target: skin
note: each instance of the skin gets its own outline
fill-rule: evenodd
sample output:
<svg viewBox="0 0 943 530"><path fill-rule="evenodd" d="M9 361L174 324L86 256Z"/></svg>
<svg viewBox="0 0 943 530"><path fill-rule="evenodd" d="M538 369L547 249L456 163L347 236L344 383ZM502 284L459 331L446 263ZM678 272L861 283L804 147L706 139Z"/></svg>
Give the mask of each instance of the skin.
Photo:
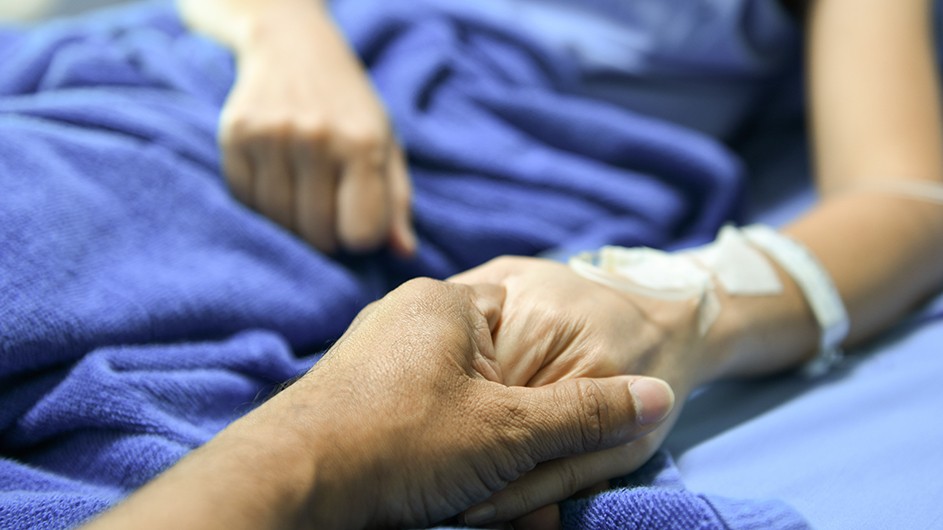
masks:
<svg viewBox="0 0 943 530"><path fill-rule="evenodd" d="M364 311L326 357L296 383L231 426L113 510L87 526L97 530L116 528L315 528L418 527L442 521L483 500L543 461L622 445L651 431L672 410L673 393L663 381L643 377L579 378L537 388L511 387L498 382L502 376L491 335L501 316L504 292L499 286L469 286L414 279Z"/></svg>
<svg viewBox="0 0 943 530"><path fill-rule="evenodd" d="M781 270L776 270L786 290L775 297L730 297L719 291L722 313L708 335L696 336L691 306L666 304L600 290L565 268L537 260L497 260L455 280L476 284L495 283L508 292L499 309L483 311L493 337L492 351L479 339L466 351L492 352L482 356L448 357L446 364L460 370L441 380L444 372L428 376L441 382L404 395L426 404L425 395L463 412L457 417L430 403L427 410L442 416L444 432L423 411L406 425L441 437L433 450L407 435L411 429L389 424L403 409L380 408L375 423L303 413L301 403L335 404L340 410L359 410L396 400L355 401L355 393L293 390L252 414L136 496L109 519L126 525L155 516L162 526L184 521L215 521L238 526L244 519L259 525L316 521L323 515L316 500L329 499L339 507L363 488L373 499L389 499L377 512L319 522L325 526L362 526L364 524L421 524L477 504L465 513L465 520L476 525L517 519L517 526L548 528L559 522L554 502L640 466L660 444L678 411L665 424L637 440L606 438L605 451L585 451L591 446L539 451L526 464L500 468L500 481L487 480L468 490L461 486L482 468L462 464L489 461L476 448L519 447L488 427L488 420L476 423L479 414L488 415L461 390L478 384L489 390L473 396L495 407L483 408L507 420L508 401L494 403L485 394L502 396L514 403L541 406L497 381L514 385L552 385L530 390L550 406L525 418L570 408L562 395L580 404L579 387L569 393L539 392L586 378L640 372L662 377L674 385L680 399L692 388L717 379L758 376L797 366L815 354L820 330L794 281ZM883 0L820 0L812 3L808 16L810 88L816 172L822 199L814 209L783 230L814 252L833 278L852 319L846 346L854 346L883 330L943 283L943 213L938 206L865 189L867 179L906 179L943 183L938 84L933 63L928 0L889 3ZM194 24L237 48L260 34L252 0L180 1ZM396 464L413 451L445 472L470 473L446 484L457 487L458 495L444 500L421 489L434 472L408 480L421 485L407 498L397 497L398 489L370 485L378 478L406 473ZM433 358L415 354L450 342L438 335L433 342L418 336L365 334L339 358L398 344L399 362L385 374L424 373ZM356 385L362 378L369 382L361 389L409 392L370 374L368 362L311 374L298 389ZM213 477L262 477L239 490L247 506L232 501L233 491L221 491ZM546 443L561 432L531 430L522 445ZM210 6L226 5L227 28L213 28ZM256 434L281 433L280 444L260 452ZM175 515L153 508L180 502L178 491L188 492L183 509ZM272 429L308 424L316 428L295 437ZM356 450L348 438L378 449L378 455ZM223 505L240 507L239 519L214 507ZM345 463L318 452L335 447ZM290 521L265 518L280 517L273 507L297 518ZM304 463L290 469L278 466L285 459ZM364 425L379 426L384 444ZM403 322L384 321L399 332ZM411 299L420 310L426 298ZM336 432L325 440L317 432Z"/></svg>
<svg viewBox="0 0 943 530"><path fill-rule="evenodd" d="M915 179L943 185L943 158L937 73L933 58L930 18L931 3L927 0L891 3L878 0L821 0L812 4L808 17L810 80L817 178L822 201L783 231L809 248L829 271L847 308L852 326L844 346L858 345L882 331L943 285L943 209L938 205L869 190L863 185L871 179ZM495 340L498 358L513 366L517 384L545 384L575 376L641 373L662 377L673 385L681 404L696 385L724 379L766 375L800 365L816 354L820 331L800 290L782 269L776 269L786 291L774 297L730 297L720 289L721 315L706 337L696 338L690 306L669 304L589 285L566 267L537 260L501 258L454 279L463 282L486 282L504 285L508 292ZM474 520L478 523L515 520L515 528L551 528L560 524L555 502L638 467L657 448L673 424L673 417L655 432L624 447L545 464L488 500L495 517ZM535 356L531 344L558 329L582 339L561 343L554 357ZM549 505L528 515L532 505Z"/></svg>
<svg viewBox="0 0 943 530"><path fill-rule="evenodd" d="M386 112L361 64L333 22L323 2L315 0L177 0L181 14L187 25L232 49L238 62L237 78L222 111L218 132L225 176L236 198L298 235L323 252L368 252L386 245L402 257L415 253L417 242L410 220L411 187L404 156L393 134Z"/></svg>
<svg viewBox="0 0 943 530"><path fill-rule="evenodd" d="M707 359L707 341L697 333L697 303L673 303L632 296L576 275L567 265L535 258L503 257L450 279L456 282L474 284L484 279L503 286L507 293L501 317L496 326L495 354L507 384L536 387L573 378L618 374L647 373L669 382L678 398L677 410L653 434L608 450L547 462L496 494L476 512L466 514L465 523L476 524L515 520L514 529L544 529L559 526L559 513L556 503L580 491L605 489L607 479L625 475L643 465L656 450L675 422L684 400L693 389L712 379L714 367ZM494 512L491 518L478 518L479 513ZM528 515L534 506L545 507ZM720 340L713 333L708 340Z"/></svg>

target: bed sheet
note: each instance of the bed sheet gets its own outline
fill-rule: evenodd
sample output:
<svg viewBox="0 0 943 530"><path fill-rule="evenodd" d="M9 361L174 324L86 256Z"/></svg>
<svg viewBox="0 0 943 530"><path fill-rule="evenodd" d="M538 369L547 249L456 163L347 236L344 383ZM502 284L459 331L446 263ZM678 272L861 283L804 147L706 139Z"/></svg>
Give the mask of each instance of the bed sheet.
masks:
<svg viewBox="0 0 943 530"><path fill-rule="evenodd" d="M732 384L710 388L692 399L666 446L675 454L683 480L693 491L733 497L748 496L779 499L794 507L816 528L844 529L879 528L939 528L943 523L943 483L938 479L943 471L943 453L939 452L943 432L937 419L943 404L938 382L943 372L943 361L938 354L943 340L943 325L939 319L931 323L905 325L872 346L857 352L826 379L811 381L792 376L747 384ZM943 297L936 300L935 310L943 310Z"/></svg>

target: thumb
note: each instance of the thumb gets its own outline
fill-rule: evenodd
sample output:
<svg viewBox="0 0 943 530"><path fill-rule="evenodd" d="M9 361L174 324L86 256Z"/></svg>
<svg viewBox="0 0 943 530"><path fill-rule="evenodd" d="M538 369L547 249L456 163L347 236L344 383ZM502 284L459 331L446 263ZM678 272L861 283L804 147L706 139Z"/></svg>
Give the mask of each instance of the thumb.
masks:
<svg viewBox="0 0 943 530"><path fill-rule="evenodd" d="M674 393L667 383L659 379L636 376L622 376L597 379L584 378L568 380L537 388L515 388L530 438L522 441L538 462L605 449L629 442L650 431L668 416L674 404Z"/></svg>

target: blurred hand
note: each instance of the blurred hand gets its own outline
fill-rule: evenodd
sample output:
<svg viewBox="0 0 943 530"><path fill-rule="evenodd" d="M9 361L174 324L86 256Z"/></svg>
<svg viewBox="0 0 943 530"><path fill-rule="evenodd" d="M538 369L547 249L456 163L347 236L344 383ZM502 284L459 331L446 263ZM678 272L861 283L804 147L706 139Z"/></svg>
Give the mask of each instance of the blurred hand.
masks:
<svg viewBox="0 0 943 530"><path fill-rule="evenodd" d="M349 48L326 12L312 17L312 9L271 10L266 31L238 50L238 76L222 112L219 133L224 171L233 193L244 203L291 230L322 251L331 253L341 248L354 252L366 252L388 243L399 255L408 256L416 250L416 240L410 221L411 188L403 154L395 139L387 115L358 59Z"/></svg>
<svg viewBox="0 0 943 530"><path fill-rule="evenodd" d="M452 278L452 281L470 284L491 283L505 286L506 295L494 339L496 360L506 384L538 386L578 377L603 377L624 374L650 375L666 380L672 387L680 404L694 388L709 378L712 369L702 355L705 347L697 329L697 305L693 302L669 302L631 295L583 278L562 264L542 259L503 257ZM639 467L655 452L669 431L682 407L676 406L671 418L653 433L632 443L604 451L543 464L490 499L496 510L495 521L506 521L525 515L536 506L550 507L515 522L515 528L548 528L559 523L555 503L609 479L625 475Z"/></svg>

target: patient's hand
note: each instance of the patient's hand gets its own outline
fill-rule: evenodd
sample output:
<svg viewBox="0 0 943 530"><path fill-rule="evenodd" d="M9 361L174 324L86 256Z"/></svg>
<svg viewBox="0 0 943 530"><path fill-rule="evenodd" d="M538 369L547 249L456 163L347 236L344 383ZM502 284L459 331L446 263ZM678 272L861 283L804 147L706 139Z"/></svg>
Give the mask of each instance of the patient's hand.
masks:
<svg viewBox="0 0 943 530"><path fill-rule="evenodd" d="M400 255L410 255L417 245L410 223L410 183L403 155L393 135L387 115L359 61L346 44L323 7L315 9L270 9L257 23L237 49L238 77L222 112L219 135L225 174L234 194L245 203L297 234L322 251L332 252L340 248L356 252L369 251L387 243Z"/></svg>
<svg viewBox="0 0 943 530"><path fill-rule="evenodd" d="M681 404L693 388L711 378L715 369L704 354L706 346L697 329L697 310L695 302L668 302L631 295L583 278L563 264L541 259L504 257L454 277L453 281L465 283L493 283L505 286L506 297L494 339L496 356L506 384L536 386L574 377L594 377L627 374L651 375L669 381ZM681 407L677 406L669 421L653 433L630 444L605 451L545 464L491 499L497 510L496 520L509 520L524 514L528 503L550 505L605 480L626 474L641 466L657 449L673 424ZM546 517L554 518L556 513L541 512L534 527L546 527Z"/></svg>
<svg viewBox="0 0 943 530"><path fill-rule="evenodd" d="M469 284L488 283L504 285L507 295L495 341L496 354L503 371L503 383L520 386L539 386L565 378L602 376L655 371L671 376L674 381L689 386L694 375L687 350L699 342L696 326L696 305L688 302L675 303L643 298L622 292L581 277L565 265L544 259L517 257L501 257L479 267L453 277L451 281Z"/></svg>

